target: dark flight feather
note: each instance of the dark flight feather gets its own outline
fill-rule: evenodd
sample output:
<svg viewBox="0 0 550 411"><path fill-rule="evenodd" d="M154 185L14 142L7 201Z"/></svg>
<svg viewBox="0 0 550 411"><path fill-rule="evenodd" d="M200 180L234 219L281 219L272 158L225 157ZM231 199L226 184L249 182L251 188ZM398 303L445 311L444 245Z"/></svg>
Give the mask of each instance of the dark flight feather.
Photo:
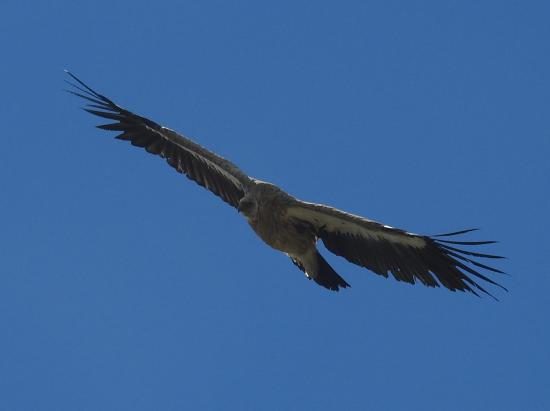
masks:
<svg viewBox="0 0 550 411"><path fill-rule="evenodd" d="M502 274L501 270L479 262L469 257L494 258L503 257L460 249L447 244L459 244L467 246L478 246L496 243L493 241L465 241L443 240L434 236L421 236L390 227L326 206L298 201L290 210L290 215L298 226L310 225L315 236L320 239L328 250L352 263L366 268L381 276L387 277L391 274L397 280L413 284L419 282L429 287L437 287L441 285L453 291L468 291L477 295L481 292L495 298L473 278L482 280L506 290L507 289L472 267ZM477 229L469 229L439 235L447 238L475 231Z"/></svg>
<svg viewBox="0 0 550 411"><path fill-rule="evenodd" d="M96 126L102 130L122 132L114 138L121 140L129 141L132 145L143 148L148 152L165 158L168 164L198 184L206 188L226 202L236 208L246 189L251 180L230 162L218 156L188 139L144 117L135 114L117 105L111 100L92 89L71 73L67 73L77 84L67 82L73 89L68 92L89 102L83 109L88 113L117 122Z"/></svg>

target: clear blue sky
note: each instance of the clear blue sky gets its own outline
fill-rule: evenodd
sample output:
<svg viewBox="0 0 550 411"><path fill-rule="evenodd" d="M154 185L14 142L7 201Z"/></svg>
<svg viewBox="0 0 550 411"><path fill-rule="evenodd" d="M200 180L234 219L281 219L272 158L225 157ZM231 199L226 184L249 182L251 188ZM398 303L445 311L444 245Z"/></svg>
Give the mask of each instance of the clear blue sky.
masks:
<svg viewBox="0 0 550 411"><path fill-rule="evenodd" d="M4 0L0 6L2 148L0 152L0 410L429 410L549 410L550 406L549 252L550 166L550 4L542 1L377 1L327 2L323 1L45 2ZM285 256L263 245L234 210L157 159L93 127L98 121L80 110L81 101L63 92L66 67L123 106L180 131L235 162L252 176L275 183L302 199L325 203L411 231L429 234L480 226L483 230L471 238L500 240L485 250L509 257L498 266L512 275L496 277L510 292L490 288L500 301L388 281L324 251L326 257L353 287L334 294L306 280Z"/></svg>

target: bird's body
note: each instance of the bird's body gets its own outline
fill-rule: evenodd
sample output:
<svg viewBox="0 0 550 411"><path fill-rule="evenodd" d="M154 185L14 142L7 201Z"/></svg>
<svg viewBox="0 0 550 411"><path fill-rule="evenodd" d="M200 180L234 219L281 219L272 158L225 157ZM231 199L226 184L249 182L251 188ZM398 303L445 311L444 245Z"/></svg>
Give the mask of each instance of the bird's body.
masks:
<svg viewBox="0 0 550 411"><path fill-rule="evenodd" d="M336 290L340 287L346 287L350 286L328 264L319 253L316 246L317 240L314 227L306 223L295 220L288 216L292 205L300 204L298 200L289 195L273 184L258 181L246 196L253 198L257 206L252 213L244 213L250 226L259 237L269 246L288 255L295 264L310 278L330 289Z"/></svg>
<svg viewBox="0 0 550 411"><path fill-rule="evenodd" d="M75 89L70 92L91 102L85 110L95 115L116 121L98 128L122 132L116 137L164 158L174 168L210 191L244 215L252 229L269 246L288 255L296 266L317 283L333 291L350 286L326 261L316 248L317 241L321 240L327 249L353 263L386 277L390 274L397 280L412 283L419 282L431 287L442 285L451 290L467 291L477 294L476 290L490 294L472 278L481 279L494 285L504 288L480 272L479 268L498 273L502 271L477 262L473 257L490 258L503 258L498 256L457 248L456 245L472 246L492 243L488 241L477 242L442 239L474 230L467 230L435 236L423 236L390 227L328 206L301 201L288 194L275 185L257 180L248 176L232 163L187 138L144 117L139 116L117 105L109 99L91 89L72 74L68 73L79 84L71 84Z"/></svg>
<svg viewBox="0 0 550 411"><path fill-rule="evenodd" d="M288 207L294 199L272 183L258 182L248 193L249 197L254 198L257 204L257 208L255 213L249 215L245 215L250 226L261 239L267 244L275 249L291 255L300 255L306 253L315 242L314 236L310 235L301 235L299 228L290 222L287 217Z"/></svg>
<svg viewBox="0 0 550 411"><path fill-rule="evenodd" d="M258 236L267 244L273 248L291 255L300 255L305 253L314 243L314 237L310 235L302 236L296 226L290 223L286 217L286 207L279 198L274 198L265 206L260 206L257 218L248 220L249 224Z"/></svg>

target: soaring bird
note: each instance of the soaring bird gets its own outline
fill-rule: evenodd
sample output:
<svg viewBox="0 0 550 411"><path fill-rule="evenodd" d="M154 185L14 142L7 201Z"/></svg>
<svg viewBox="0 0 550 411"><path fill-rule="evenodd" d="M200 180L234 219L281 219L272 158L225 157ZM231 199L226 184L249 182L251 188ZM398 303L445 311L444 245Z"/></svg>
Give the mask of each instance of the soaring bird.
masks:
<svg viewBox="0 0 550 411"><path fill-rule="evenodd" d="M319 252L316 246L319 239L329 251L386 278L390 274L397 280L413 284L419 282L429 287L443 286L452 291L467 291L479 296L479 292L492 296L478 281L483 281L506 290L502 285L483 274L483 270L498 273L503 271L478 262L478 258L498 259L504 257L479 252L459 246L476 246L493 243L495 241L460 241L449 238L477 230L470 229L432 236L416 234L392 227L325 205L302 201L288 194L275 185L250 177L231 162L196 143L187 137L117 105L110 99L95 91L70 72L65 71L75 82L67 81L71 88L67 91L86 100L88 104L83 109L91 114L114 121L97 127L106 130L120 132L115 138L128 141L134 146L141 147L150 153L164 158L170 166L213 193L242 214L256 234L269 246L286 254L291 260L306 276L327 289L336 291L350 286L329 264Z"/></svg>

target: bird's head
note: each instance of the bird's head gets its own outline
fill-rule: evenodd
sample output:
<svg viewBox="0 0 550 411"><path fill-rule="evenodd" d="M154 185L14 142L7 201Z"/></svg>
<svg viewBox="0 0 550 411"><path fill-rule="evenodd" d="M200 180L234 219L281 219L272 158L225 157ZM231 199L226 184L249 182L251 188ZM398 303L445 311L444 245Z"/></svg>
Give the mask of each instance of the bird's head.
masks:
<svg viewBox="0 0 550 411"><path fill-rule="evenodd" d="M241 213L248 218L253 218L255 217L257 213L258 207L257 201L253 198L246 196L239 201L238 207L237 209L239 213Z"/></svg>

